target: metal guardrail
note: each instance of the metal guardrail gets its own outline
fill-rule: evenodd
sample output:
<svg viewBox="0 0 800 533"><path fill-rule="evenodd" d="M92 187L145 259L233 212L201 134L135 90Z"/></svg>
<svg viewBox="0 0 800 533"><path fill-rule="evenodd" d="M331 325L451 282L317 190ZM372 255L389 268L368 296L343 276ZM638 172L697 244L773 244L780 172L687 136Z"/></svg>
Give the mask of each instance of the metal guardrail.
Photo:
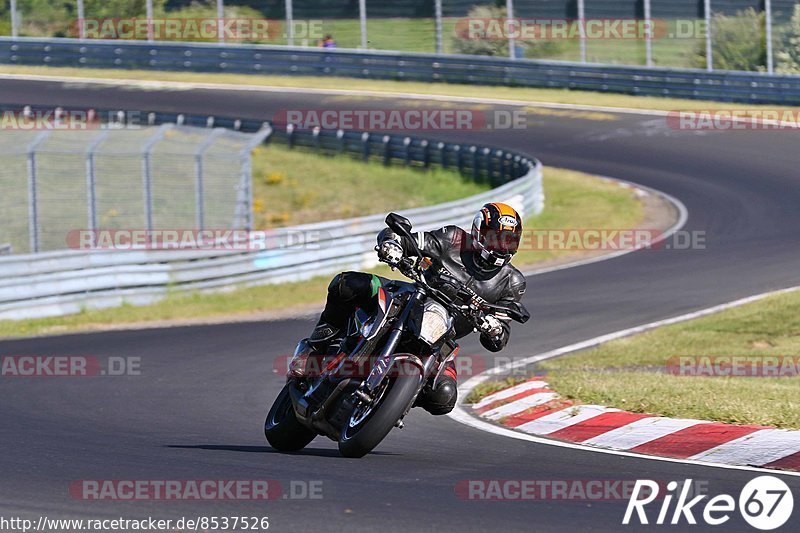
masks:
<svg viewBox="0 0 800 533"><path fill-rule="evenodd" d="M590 64L472 56L308 48L259 45L223 45L200 43L150 43L138 41L111 41L63 39L0 38L0 62L4 64L210 72L328 76L531 87L583 90L640 95L767 104L800 105L800 76L728 71L707 72L703 70Z"/></svg>
<svg viewBox="0 0 800 533"><path fill-rule="evenodd" d="M293 234L309 236L300 246L281 246L257 252L132 250L87 252L74 250L0 257L0 319L19 319L70 314L84 309L153 302L172 292L215 289L223 287L298 281L344 269L356 269L375 264L373 248L376 233L384 227L382 214L346 220L337 220L274 230L269 233L275 242L287 242ZM360 132L276 132L275 140L289 143L294 147L329 153L339 152L361 158L379 158L385 163L458 168L463 174L492 183L497 188L474 196L443 204L403 211L421 230L428 230L450 224L465 224L480 206L490 200L507 202L517 206L526 217L541 212L544 205L541 164L531 157L482 146L462 146L400 136L371 135ZM264 126L262 122L170 114L137 112L154 125L173 121L184 124L203 124L216 127L224 126L243 131L256 131ZM112 114L122 121L131 112Z"/></svg>

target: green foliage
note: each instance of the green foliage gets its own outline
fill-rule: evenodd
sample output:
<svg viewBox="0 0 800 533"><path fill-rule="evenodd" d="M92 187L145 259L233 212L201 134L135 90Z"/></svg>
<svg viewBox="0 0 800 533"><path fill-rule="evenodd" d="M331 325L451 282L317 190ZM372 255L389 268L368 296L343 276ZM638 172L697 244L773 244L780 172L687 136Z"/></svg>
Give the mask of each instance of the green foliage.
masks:
<svg viewBox="0 0 800 533"><path fill-rule="evenodd" d="M146 0L85 0L85 16L88 18L111 19L121 19L142 18L146 16ZM154 16L158 17L160 13L163 13L166 0L153 0Z"/></svg>
<svg viewBox="0 0 800 533"><path fill-rule="evenodd" d="M187 7L167 12L168 18L189 19L217 19L217 13L216 2L213 0L201 0L194 1ZM259 19L263 18L263 14L253 8L242 6L224 5L223 18L230 19ZM197 39L188 38L184 40L195 41L208 41L208 39L196 38ZM259 42L251 40L244 39L236 42L245 43ZM216 38L211 41L217 42Z"/></svg>
<svg viewBox="0 0 800 533"><path fill-rule="evenodd" d="M466 34L466 28L456 27L452 39L452 52L461 54L509 57L509 45L508 40L496 35L500 31L494 32L489 29L484 39L469 38ZM549 57L557 55L562 51L561 43L544 40L533 42L516 40L517 57ZM507 8L496 5L478 5L471 8L466 18L473 19L490 19L498 21L507 17Z"/></svg>
<svg viewBox="0 0 800 533"><path fill-rule="evenodd" d="M471 38L460 32L456 32L453 38L453 52L462 54L509 57L509 45L506 39L493 38L490 36L481 39ZM507 17L507 11L505 7L501 7L490 5L479 5L471 8L468 14L468 19L502 19Z"/></svg>
<svg viewBox="0 0 800 533"><path fill-rule="evenodd" d="M794 11L785 33L781 39L782 43L781 49L776 55L776 70L781 73L800 74L800 4L794 5Z"/></svg>
<svg viewBox="0 0 800 533"><path fill-rule="evenodd" d="M765 69L766 55L765 16L763 12L757 13L752 7L742 11L738 11L735 16L728 16L720 14L714 15L711 22L713 40L712 45L714 69L729 70L760 71ZM695 66L699 68L706 68L706 53L704 41L699 41L696 50Z"/></svg>
<svg viewBox="0 0 800 533"><path fill-rule="evenodd" d="M70 28L74 27L74 23L77 16L75 2L44 0L19 0L18 5L20 29L20 35L27 36L50 36L63 37L70 36Z"/></svg>
<svg viewBox="0 0 800 533"><path fill-rule="evenodd" d="M11 36L11 20L10 13L3 4L0 4L0 36Z"/></svg>

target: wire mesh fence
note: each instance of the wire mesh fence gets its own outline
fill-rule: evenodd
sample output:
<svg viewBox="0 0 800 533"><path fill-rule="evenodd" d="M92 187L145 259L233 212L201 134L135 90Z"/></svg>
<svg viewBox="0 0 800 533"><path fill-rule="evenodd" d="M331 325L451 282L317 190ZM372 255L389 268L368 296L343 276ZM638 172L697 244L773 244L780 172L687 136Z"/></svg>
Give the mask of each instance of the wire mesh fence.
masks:
<svg viewBox="0 0 800 533"><path fill-rule="evenodd" d="M48 251L75 247L75 234L119 230L160 230L180 228L250 229L252 204L250 175L252 148L267 136L264 132L247 134L222 128L205 128L165 124L158 127L80 129L37 128L5 130L0 137L0 221L0 249L17 253Z"/></svg>
<svg viewBox="0 0 800 533"><path fill-rule="evenodd" d="M187 0L120 0L110 3L99 0L67 0L55 3L38 0L3 0L0 4L0 35L219 42L350 48L435 53L460 53L523 58L672 67L800 72L800 10L797 0L393 0L209 0L202 2Z"/></svg>

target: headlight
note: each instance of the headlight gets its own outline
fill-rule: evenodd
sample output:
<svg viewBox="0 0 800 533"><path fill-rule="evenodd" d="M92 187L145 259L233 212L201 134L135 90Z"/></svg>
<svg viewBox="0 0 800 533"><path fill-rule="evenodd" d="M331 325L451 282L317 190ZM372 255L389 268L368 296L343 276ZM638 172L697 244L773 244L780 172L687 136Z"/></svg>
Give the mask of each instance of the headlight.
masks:
<svg viewBox="0 0 800 533"><path fill-rule="evenodd" d="M427 343L432 345L444 336L451 327L452 320L445 308L439 304L434 302L427 302L424 306L424 312L420 332L420 338Z"/></svg>

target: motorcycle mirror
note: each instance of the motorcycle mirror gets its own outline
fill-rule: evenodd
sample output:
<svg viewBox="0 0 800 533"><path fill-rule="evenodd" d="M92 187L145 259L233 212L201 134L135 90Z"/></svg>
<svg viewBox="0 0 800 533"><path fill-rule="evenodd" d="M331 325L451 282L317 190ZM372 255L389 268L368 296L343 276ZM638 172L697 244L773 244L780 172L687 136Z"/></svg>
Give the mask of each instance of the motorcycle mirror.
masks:
<svg viewBox="0 0 800 533"><path fill-rule="evenodd" d="M507 314L514 321L524 324L530 319L530 314L523 304L516 302L500 306L492 306Z"/></svg>
<svg viewBox="0 0 800 533"><path fill-rule="evenodd" d="M523 324L527 322L530 318L530 314L528 310L520 303L516 302L509 307L511 307L509 316L514 320L518 322Z"/></svg>
<svg viewBox="0 0 800 533"><path fill-rule="evenodd" d="M410 236L412 227L411 222L407 218L395 213L389 213L385 220L387 226L397 233L406 236Z"/></svg>

